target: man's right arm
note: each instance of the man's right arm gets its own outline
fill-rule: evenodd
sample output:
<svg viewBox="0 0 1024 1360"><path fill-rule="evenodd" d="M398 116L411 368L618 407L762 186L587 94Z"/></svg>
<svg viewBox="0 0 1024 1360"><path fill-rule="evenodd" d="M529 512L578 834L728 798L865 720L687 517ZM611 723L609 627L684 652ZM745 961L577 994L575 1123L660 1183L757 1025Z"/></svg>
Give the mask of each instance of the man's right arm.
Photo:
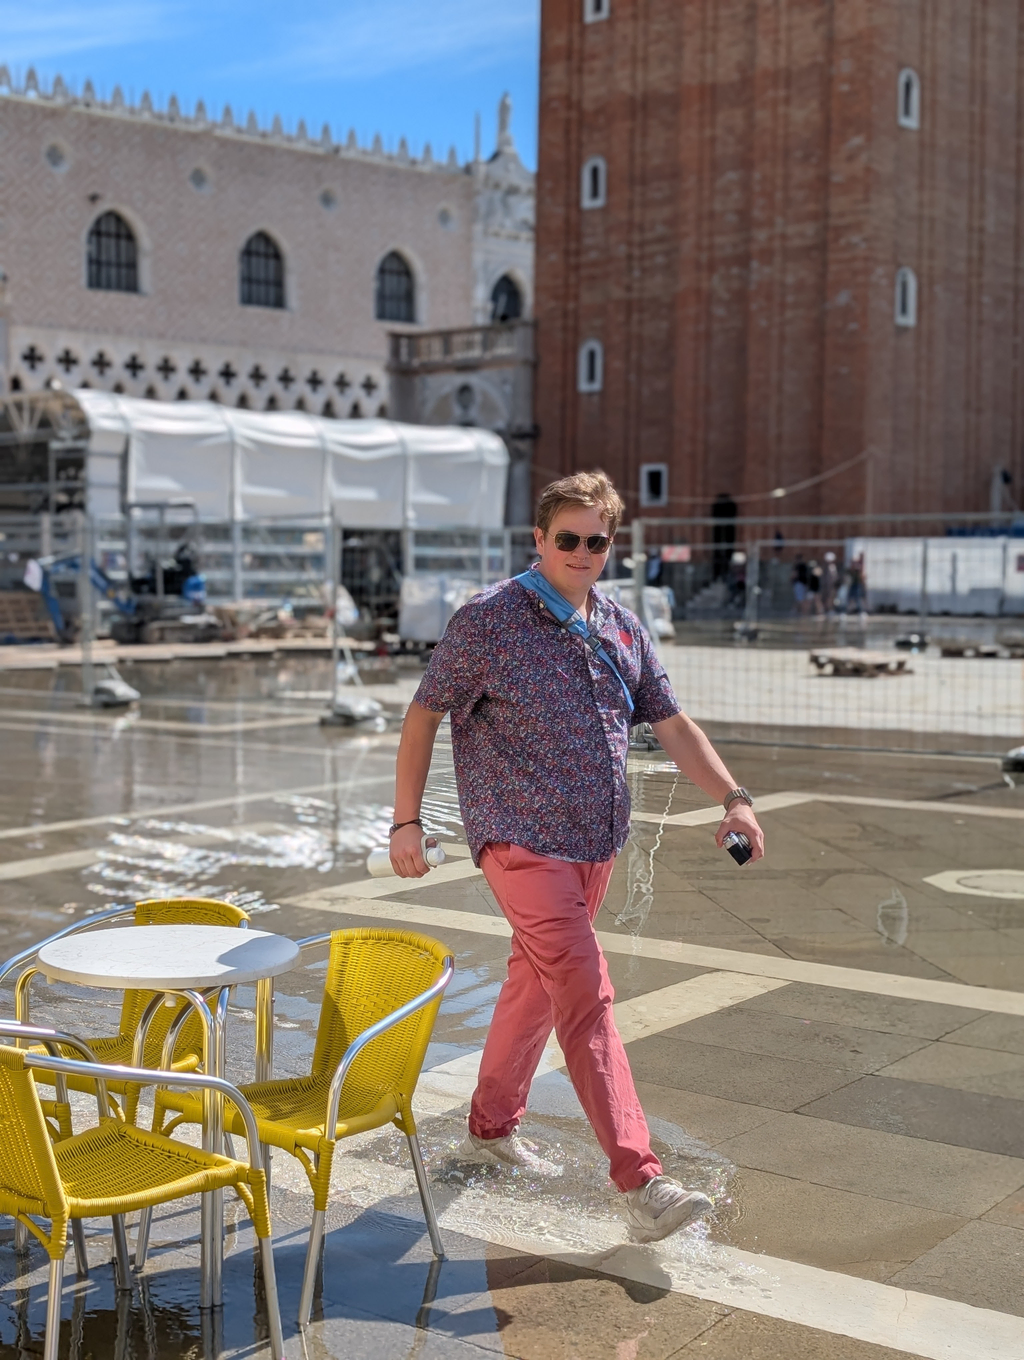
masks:
<svg viewBox="0 0 1024 1360"><path fill-rule="evenodd" d="M409 822L420 816L422 799L428 776L435 736L444 714L426 709L414 699L405 715L396 762L395 823ZM419 878L430 872L421 852L422 829L416 825L407 825L395 832L390 841L391 861L397 876Z"/></svg>

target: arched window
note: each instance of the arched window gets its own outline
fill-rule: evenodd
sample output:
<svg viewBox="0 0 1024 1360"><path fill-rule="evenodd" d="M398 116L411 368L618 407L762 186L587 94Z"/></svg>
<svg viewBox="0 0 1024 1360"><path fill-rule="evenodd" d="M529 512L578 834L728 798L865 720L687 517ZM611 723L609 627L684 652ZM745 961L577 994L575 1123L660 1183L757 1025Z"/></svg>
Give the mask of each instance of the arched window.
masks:
<svg viewBox="0 0 1024 1360"><path fill-rule="evenodd" d="M607 191L607 166L603 157L595 156L588 159L584 164L581 176L581 206L585 209L599 208L605 206Z"/></svg>
<svg viewBox="0 0 1024 1360"><path fill-rule="evenodd" d="M603 386L603 347L600 341L591 339L584 342L580 347L578 359L578 391L586 393L599 392Z"/></svg>
<svg viewBox="0 0 1024 1360"><path fill-rule="evenodd" d="M376 319L386 321L415 322L415 288L412 272L406 260L395 250L384 257L377 270L375 311Z"/></svg>
<svg viewBox="0 0 1024 1360"><path fill-rule="evenodd" d="M520 318L522 314L522 296L519 288L513 279L506 274L499 279L492 290L491 299L491 321L497 323L510 321Z"/></svg>
<svg viewBox="0 0 1024 1360"><path fill-rule="evenodd" d="M584 0L584 23L592 23L608 18L610 10L610 0Z"/></svg>
<svg viewBox="0 0 1024 1360"><path fill-rule="evenodd" d="M910 267L902 267L897 270L895 288L895 322L898 327L914 327L917 323L917 305L918 283L916 273Z"/></svg>
<svg viewBox="0 0 1024 1360"><path fill-rule="evenodd" d="M87 243L87 284L90 289L137 293L139 289L138 248L135 236L128 224L116 211L106 211L94 221L89 231Z"/></svg>
<svg viewBox="0 0 1024 1360"><path fill-rule="evenodd" d="M911 68L905 68L900 71L898 79L898 122L901 127L912 129L920 129L920 80L918 74Z"/></svg>
<svg viewBox="0 0 1024 1360"><path fill-rule="evenodd" d="M246 305L283 309L285 305L285 281L283 256L278 246L267 233L260 231L253 234L243 246L239 259L240 303Z"/></svg>

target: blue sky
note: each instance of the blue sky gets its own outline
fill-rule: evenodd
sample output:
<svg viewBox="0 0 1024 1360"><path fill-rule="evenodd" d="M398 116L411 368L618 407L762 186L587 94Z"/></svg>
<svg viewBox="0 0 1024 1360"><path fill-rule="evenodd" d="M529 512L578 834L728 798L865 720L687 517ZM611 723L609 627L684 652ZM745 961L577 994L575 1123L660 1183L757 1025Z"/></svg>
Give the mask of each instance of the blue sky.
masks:
<svg viewBox="0 0 1024 1360"><path fill-rule="evenodd" d="M47 85L58 72L73 89L90 77L103 98L119 83L128 99L137 100L146 89L160 108L173 92L188 112L201 97L212 117L230 103L237 121L254 108L262 125L278 112L289 130L303 117L314 136L326 120L338 140L353 126L362 144L379 131L390 150L404 134L414 155L429 141L436 157L455 144L461 160L472 155L474 114L481 112L484 153L493 148L498 100L506 89L513 99L513 131L524 161L535 166L539 0L319 0L301 0L290 5L261 0L99 0L0 0L0 61L20 76L32 65Z"/></svg>

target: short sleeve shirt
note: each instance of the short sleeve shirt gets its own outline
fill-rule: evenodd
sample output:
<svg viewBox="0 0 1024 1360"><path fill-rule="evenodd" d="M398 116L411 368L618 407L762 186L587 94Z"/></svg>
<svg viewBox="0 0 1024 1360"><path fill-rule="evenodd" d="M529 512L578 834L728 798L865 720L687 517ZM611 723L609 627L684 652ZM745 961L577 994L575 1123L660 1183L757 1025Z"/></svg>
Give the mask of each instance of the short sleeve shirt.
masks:
<svg viewBox="0 0 1024 1360"><path fill-rule="evenodd" d="M630 690L635 705L631 714L616 674L579 639L563 629L535 595L513 579L484 590L455 613L435 650L414 699L432 712L450 712L455 773L464 825L475 862L486 843L514 843L541 855L577 862L601 862L620 852L629 832L630 806L626 769L630 726L644 722L657 723L681 711L650 638L635 615L593 590L589 627L598 634Z"/></svg>

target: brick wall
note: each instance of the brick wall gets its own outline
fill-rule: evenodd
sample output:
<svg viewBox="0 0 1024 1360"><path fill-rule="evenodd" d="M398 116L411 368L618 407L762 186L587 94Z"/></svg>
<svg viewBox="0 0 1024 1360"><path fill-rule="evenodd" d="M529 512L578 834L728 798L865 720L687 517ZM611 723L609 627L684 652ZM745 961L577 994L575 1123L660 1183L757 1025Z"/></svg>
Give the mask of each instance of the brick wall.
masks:
<svg viewBox="0 0 1024 1360"><path fill-rule="evenodd" d="M1022 23L1011 0L612 0L609 20L584 25L581 0L544 0L537 254L538 479L576 467L603 465L635 502L641 462L669 462L673 514L704 513L717 491L753 495L852 465L785 501L790 512L988 509L992 466L1008 467L1021 497L1022 388L1017 355L1021 340ZM577 393L576 358L580 343L593 336L605 345L605 376L601 393ZM897 125L897 77L904 65L918 70L922 85L921 128ZM608 206L580 209L580 167L594 153L608 159ZM919 282L917 327L894 325L895 273L902 264L915 269ZM762 514L779 505L765 499L749 505Z"/></svg>

